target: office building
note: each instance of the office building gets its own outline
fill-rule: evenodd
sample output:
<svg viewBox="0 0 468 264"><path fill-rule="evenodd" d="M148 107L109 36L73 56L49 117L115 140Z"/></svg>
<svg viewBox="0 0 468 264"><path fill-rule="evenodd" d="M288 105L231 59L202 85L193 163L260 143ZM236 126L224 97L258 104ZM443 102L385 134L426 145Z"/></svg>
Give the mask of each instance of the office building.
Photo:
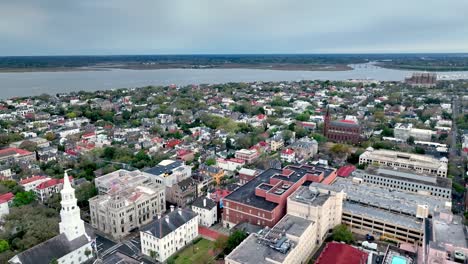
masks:
<svg viewBox="0 0 468 264"><path fill-rule="evenodd" d="M149 184L151 182L150 177L151 176L147 174L138 170L132 171L121 169L96 178L95 179L95 185L98 190L99 194L107 194L111 192L116 192L124 188L128 188L141 185L142 186Z"/></svg>
<svg viewBox="0 0 468 264"><path fill-rule="evenodd" d="M328 108L326 114L324 118L324 134L330 141L340 143L347 143L358 144L361 140L361 126L357 122L350 120L339 120L331 121L331 117Z"/></svg>

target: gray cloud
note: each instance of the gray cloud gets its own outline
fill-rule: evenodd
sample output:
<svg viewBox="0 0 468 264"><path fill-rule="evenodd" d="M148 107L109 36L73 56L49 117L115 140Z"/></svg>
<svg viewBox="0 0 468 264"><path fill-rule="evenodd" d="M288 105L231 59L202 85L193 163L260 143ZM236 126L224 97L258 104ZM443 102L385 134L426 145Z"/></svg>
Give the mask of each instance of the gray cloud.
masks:
<svg viewBox="0 0 468 264"><path fill-rule="evenodd" d="M397 0L389 1L361 0L172 0L98 0L65 1L61 0L5 0L0 2L0 55L106 54L229 53L297 53L344 52L468 52L468 1L464 0Z"/></svg>

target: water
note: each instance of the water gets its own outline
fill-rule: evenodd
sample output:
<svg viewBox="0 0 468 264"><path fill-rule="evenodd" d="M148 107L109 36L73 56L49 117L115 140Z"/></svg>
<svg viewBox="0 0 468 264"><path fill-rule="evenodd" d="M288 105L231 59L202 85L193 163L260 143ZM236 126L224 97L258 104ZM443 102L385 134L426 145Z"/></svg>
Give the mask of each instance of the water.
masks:
<svg viewBox="0 0 468 264"><path fill-rule="evenodd" d="M167 85L174 84L181 85L213 83L268 81L326 80L371 79L386 81L401 81L407 76L411 75L413 71L386 69L368 64L364 65L352 65L355 69L348 71L286 71L242 69L173 69L151 70L131 70L117 69L101 71L50 72L0 73L0 98L9 98L17 96L24 96L37 95L45 93L52 94L83 90L92 91L119 88L131 88L152 85ZM448 78L468 78L468 72L452 72L443 74Z"/></svg>

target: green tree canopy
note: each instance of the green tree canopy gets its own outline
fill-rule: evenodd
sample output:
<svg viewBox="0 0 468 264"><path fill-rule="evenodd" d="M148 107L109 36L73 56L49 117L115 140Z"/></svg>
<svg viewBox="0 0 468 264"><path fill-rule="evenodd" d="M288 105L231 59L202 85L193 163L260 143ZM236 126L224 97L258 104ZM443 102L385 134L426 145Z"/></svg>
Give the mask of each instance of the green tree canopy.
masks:
<svg viewBox="0 0 468 264"><path fill-rule="evenodd" d="M335 241L342 241L346 243L352 243L354 240L353 234L352 233L348 228L346 225L342 224L335 227L332 234L332 239Z"/></svg>

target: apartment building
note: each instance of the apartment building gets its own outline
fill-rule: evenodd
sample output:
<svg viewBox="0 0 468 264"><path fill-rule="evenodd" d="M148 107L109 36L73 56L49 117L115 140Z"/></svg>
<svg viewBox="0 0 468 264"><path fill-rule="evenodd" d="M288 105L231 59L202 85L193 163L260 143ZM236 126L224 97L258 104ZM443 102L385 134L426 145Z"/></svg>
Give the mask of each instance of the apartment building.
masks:
<svg viewBox="0 0 468 264"><path fill-rule="evenodd" d="M288 197L287 204L287 213L313 221L316 223L316 235L311 242L314 241L316 245L320 245L326 237L330 230L341 223L342 212L343 208L343 202L346 196L344 192L332 192L328 190L312 187L301 186L292 194Z"/></svg>
<svg viewBox="0 0 468 264"><path fill-rule="evenodd" d="M25 150L17 148L13 148L9 148L1 149L0 152L0 162L31 162L35 160L36 159L35 154L35 153Z"/></svg>
<svg viewBox="0 0 468 264"><path fill-rule="evenodd" d="M152 181L157 184L162 184L167 187L171 187L172 185L190 177L192 173L192 169L191 166L185 165L184 161L178 160L164 160L154 167L147 170L145 172L150 175Z"/></svg>
<svg viewBox="0 0 468 264"><path fill-rule="evenodd" d="M394 137L398 139L405 140L406 140L410 137L412 137L416 140L421 141L431 141L432 137L432 136L436 134L436 132L428 129L421 129L415 128L414 129L413 124L409 123L407 124L397 123L394 128Z"/></svg>
<svg viewBox="0 0 468 264"><path fill-rule="evenodd" d="M363 164L385 166L393 168L398 168L409 169L421 174L435 175L441 177L447 177L448 160L444 157L440 159L437 159L431 156L387 150L380 149L375 151L372 147L368 147L365 152L360 155L359 160L359 165Z"/></svg>
<svg viewBox="0 0 468 264"><path fill-rule="evenodd" d="M200 197L194 201L191 207L193 211L199 215L199 225L210 227L211 226L217 221L217 206L216 202L211 199L204 197Z"/></svg>
<svg viewBox="0 0 468 264"><path fill-rule="evenodd" d="M36 186L33 190L37 198L37 200L43 203L49 199L52 195L58 193L63 189L64 183L64 179L48 178L48 180L42 182ZM72 184L73 186L74 182L74 181L72 177L70 176L69 175L69 180Z"/></svg>
<svg viewBox="0 0 468 264"><path fill-rule="evenodd" d="M194 200L197 196L197 183L191 178L187 178L175 184L170 187L166 187L166 200L171 203L176 204L181 207L185 207Z"/></svg>
<svg viewBox="0 0 468 264"><path fill-rule="evenodd" d="M316 229L317 225L314 221L305 219L294 215L286 214L272 229L262 229L259 233L251 234L225 258L225 264L280 264L288 264L305 263L312 253L315 247L311 243L316 236Z"/></svg>
<svg viewBox="0 0 468 264"><path fill-rule="evenodd" d="M399 190L405 192L409 192L433 196L449 200L452 198L452 183L451 179L425 174L417 174L409 170L400 168L376 167L371 166L364 170L357 170L352 173L352 177L361 179L365 183L386 187L386 188Z"/></svg>
<svg viewBox="0 0 468 264"><path fill-rule="evenodd" d="M140 236L142 253L151 258L156 258L157 261L164 262L172 255L198 237L198 220L199 216L194 212L188 209L178 209L174 210L174 207L171 207L171 212L166 215L155 220L140 229Z"/></svg>
<svg viewBox="0 0 468 264"><path fill-rule="evenodd" d="M275 136L271 138L270 143L270 150L272 151L276 151L280 149L284 146L284 141L282 136L280 135L275 135Z"/></svg>
<svg viewBox="0 0 468 264"><path fill-rule="evenodd" d="M151 184L150 185L138 186L128 185L128 187L123 186L106 194L95 196L89 200L91 221L91 225L98 230L110 235L116 239L120 239L126 236L131 231L148 223L159 214L165 211L166 207L165 192L164 186Z"/></svg>
<svg viewBox="0 0 468 264"><path fill-rule="evenodd" d="M240 149L242 150L237 150L235 153L235 158L238 159L244 160L247 163L253 163L259 156L259 154L257 150L253 149Z"/></svg>

